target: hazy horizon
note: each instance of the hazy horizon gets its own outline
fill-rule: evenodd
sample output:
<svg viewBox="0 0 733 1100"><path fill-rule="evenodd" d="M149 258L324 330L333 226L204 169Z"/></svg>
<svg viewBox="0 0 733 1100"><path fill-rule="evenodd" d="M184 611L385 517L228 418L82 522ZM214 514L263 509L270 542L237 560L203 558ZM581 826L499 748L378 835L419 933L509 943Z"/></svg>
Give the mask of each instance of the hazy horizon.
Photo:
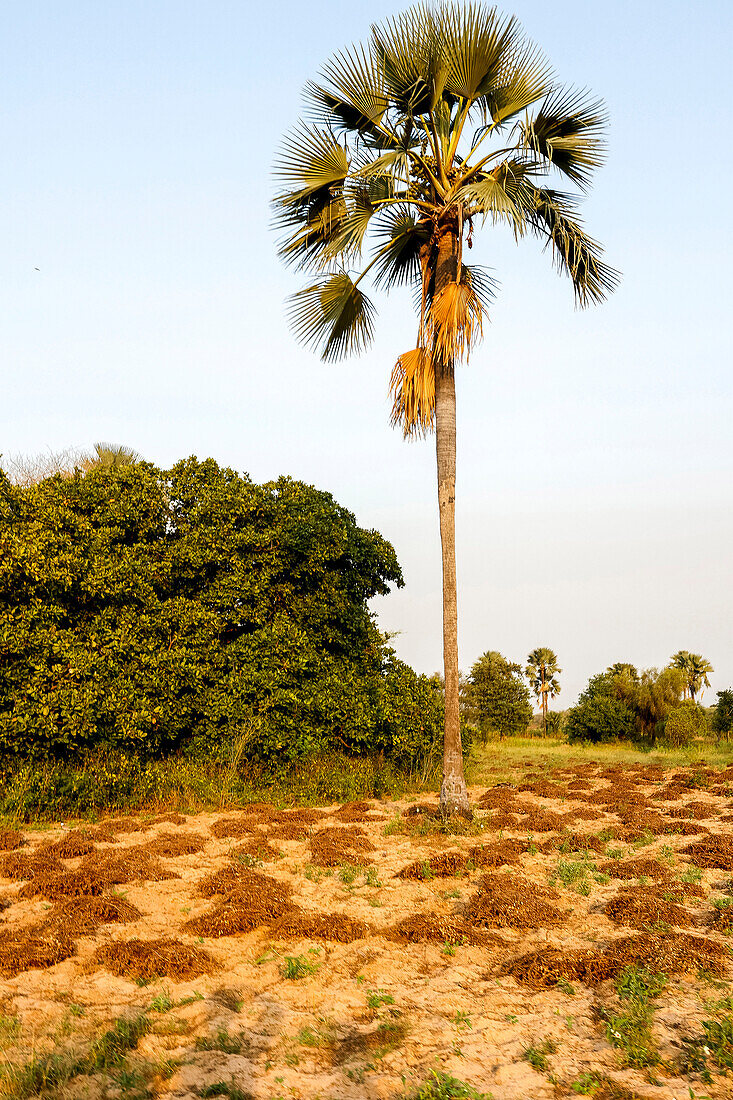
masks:
<svg viewBox="0 0 733 1100"><path fill-rule="evenodd" d="M235 2L64 3L50 1L7 10L0 79L6 110L2 125L8 164L0 188L4 213L2 348L4 393L0 452L31 454L105 440L130 445L161 466L193 453L249 473L258 482L286 473L328 490L367 527L376 527L396 547L407 587L371 604L401 657L429 674L441 667L440 565L433 441L406 443L389 426L388 380L396 355L413 345L415 325L409 295L375 298L380 309L374 348L362 358L327 366L296 345L285 323L284 300L304 279L279 265L270 226L271 166L277 144L300 112L300 89L334 50L366 37L370 22L407 7L398 3L292 3L254 10ZM563 669L557 707L567 708L592 675L618 659L661 668L679 648L703 653L716 668L702 702L733 683L730 580L733 563L733 390L726 279L732 231L709 192L732 166L725 125L732 80L728 60L733 9L718 3L668 3L589 5L583 0L499 5L517 15L566 83L589 87L607 102L611 120L608 157L585 206L586 225L624 276L618 292L603 306L576 313L570 283L555 274L549 256L530 240L517 247L508 232L477 228L474 256L492 267L501 287L484 341L458 377L459 435L457 517L461 668L492 648L521 663L536 645L552 646Z"/></svg>

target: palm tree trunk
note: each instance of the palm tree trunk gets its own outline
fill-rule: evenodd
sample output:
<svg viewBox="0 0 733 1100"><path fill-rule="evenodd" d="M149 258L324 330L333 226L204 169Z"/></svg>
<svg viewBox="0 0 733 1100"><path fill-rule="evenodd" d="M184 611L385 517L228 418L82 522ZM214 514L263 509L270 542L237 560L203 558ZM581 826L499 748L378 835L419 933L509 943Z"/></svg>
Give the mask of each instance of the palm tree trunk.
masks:
<svg viewBox="0 0 733 1100"><path fill-rule="evenodd" d="M439 515L442 552L443 651L444 655L445 707L443 780L440 795L440 811L446 815L471 815L463 767L459 702L458 630L455 526L456 440L456 401L453 363L435 363L435 424ZM436 293L448 282L457 279L460 245L457 232L447 229L439 239L435 279Z"/></svg>

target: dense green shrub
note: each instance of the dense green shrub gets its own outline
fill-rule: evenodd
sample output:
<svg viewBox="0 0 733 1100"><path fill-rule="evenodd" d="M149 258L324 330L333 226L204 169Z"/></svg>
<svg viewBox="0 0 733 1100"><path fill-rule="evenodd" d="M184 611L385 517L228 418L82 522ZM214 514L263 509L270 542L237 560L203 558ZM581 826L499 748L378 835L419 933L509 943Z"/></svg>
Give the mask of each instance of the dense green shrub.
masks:
<svg viewBox="0 0 733 1100"><path fill-rule="evenodd" d="M633 710L618 696L614 675L608 672L592 677L583 693L579 696L578 703L567 712L565 723L565 732L569 742L586 742L599 743L620 740L633 740L637 735L637 721Z"/></svg>
<svg viewBox="0 0 733 1100"><path fill-rule="evenodd" d="M692 700L687 700L671 710L664 724L663 738L666 743L672 747L684 747L709 733L709 721L704 709Z"/></svg>
<svg viewBox="0 0 733 1100"><path fill-rule="evenodd" d="M509 661L496 651L487 651L473 665L463 692L464 713L468 722L475 726L483 743L496 737L517 736L525 732L532 718L532 710L529 690L521 675L521 665Z"/></svg>
<svg viewBox="0 0 733 1100"><path fill-rule="evenodd" d="M75 759L100 746L148 758L181 750L201 759L237 741L248 758L290 760L335 748L352 753L393 753L401 758L429 752L442 720L442 699L438 688L397 660L377 630L366 601L403 581L393 548L377 532L364 530L326 493L286 477L262 486L214 463L191 458L164 472L146 463L48 479L27 487L12 486L0 472L0 756Z"/></svg>
<svg viewBox="0 0 733 1100"><path fill-rule="evenodd" d="M712 724L712 728L717 735L719 739L723 737L728 740L733 732L733 689L727 689L717 692L717 703L713 709Z"/></svg>

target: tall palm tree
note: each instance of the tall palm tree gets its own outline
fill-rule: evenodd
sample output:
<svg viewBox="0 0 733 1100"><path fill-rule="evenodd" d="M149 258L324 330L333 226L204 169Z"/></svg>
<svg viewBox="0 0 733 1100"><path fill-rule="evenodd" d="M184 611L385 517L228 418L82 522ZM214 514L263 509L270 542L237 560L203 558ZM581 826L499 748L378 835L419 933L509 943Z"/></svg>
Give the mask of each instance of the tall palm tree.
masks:
<svg viewBox="0 0 733 1100"><path fill-rule="evenodd" d="M140 455L133 449L123 445L116 445L108 443L99 442L94 445L94 454L85 461L85 470L111 470L133 465L142 460Z"/></svg>
<svg viewBox="0 0 733 1100"><path fill-rule="evenodd" d="M538 647L528 655L525 673L541 708L544 732L546 736L547 728L548 698L554 698L561 690L557 676L563 671L558 665L557 655L547 647Z"/></svg>
<svg viewBox="0 0 733 1100"><path fill-rule="evenodd" d="M470 812L463 771L459 711L455 529L456 414L454 369L478 341L495 285L485 269L464 264L464 248L471 249L475 227L508 223L517 240L534 235L549 246L558 269L571 277L579 306L601 301L616 286L617 274L602 261L600 246L586 234L577 215L577 205L602 157L605 114L599 101L559 85L547 61L526 38L515 17L504 17L482 3L443 3L421 3L373 28L367 43L337 52L305 90L306 115L283 142L275 168L279 191L274 202L281 258L313 276L289 301L295 335L327 361L365 349L372 340L375 310L363 287L367 275L378 290L407 285L413 288L418 321L416 345L398 358L392 374L393 420L409 437L435 430L443 581L443 638L445 681L444 767L440 801L444 812ZM576 188L574 195L551 186L555 175Z"/></svg>
<svg viewBox="0 0 733 1100"><path fill-rule="evenodd" d="M688 651L678 651L672 658L670 666L681 671L684 676L683 695L686 699L688 694L693 703L698 692L702 695L705 687L710 687L708 674L714 672L714 669L709 661L700 654L694 654Z"/></svg>

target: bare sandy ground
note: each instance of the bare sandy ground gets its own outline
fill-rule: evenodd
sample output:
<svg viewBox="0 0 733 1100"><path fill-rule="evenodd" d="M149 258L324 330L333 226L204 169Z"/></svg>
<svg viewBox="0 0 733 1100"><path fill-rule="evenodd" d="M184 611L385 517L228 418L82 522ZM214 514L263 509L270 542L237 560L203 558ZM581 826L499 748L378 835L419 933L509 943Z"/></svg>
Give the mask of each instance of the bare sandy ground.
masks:
<svg viewBox="0 0 733 1100"><path fill-rule="evenodd" d="M670 1099L733 1096L729 1080L704 1053L702 1022L722 1018L733 974L725 901L733 892L733 770L604 767L590 764L541 772L527 768L526 783L471 790L478 816L473 827L446 832L429 815L429 799L280 811L268 806L160 820L130 819L87 827L0 832L0 1052L6 1093L20 1095L18 1068L53 1053L74 1060L115 1020L146 1012L147 1031L126 1059L108 1072L77 1071L61 1089L67 1095L193 1097L219 1095L360 1100L408 1096L434 1072L448 1074L499 1100L586 1095ZM614 1021L626 1008L616 989L627 964L665 973L667 983L650 1001L649 1066L629 1065L629 1052L614 1034ZM690 1068L689 1050L698 1051L698 1069Z"/></svg>

